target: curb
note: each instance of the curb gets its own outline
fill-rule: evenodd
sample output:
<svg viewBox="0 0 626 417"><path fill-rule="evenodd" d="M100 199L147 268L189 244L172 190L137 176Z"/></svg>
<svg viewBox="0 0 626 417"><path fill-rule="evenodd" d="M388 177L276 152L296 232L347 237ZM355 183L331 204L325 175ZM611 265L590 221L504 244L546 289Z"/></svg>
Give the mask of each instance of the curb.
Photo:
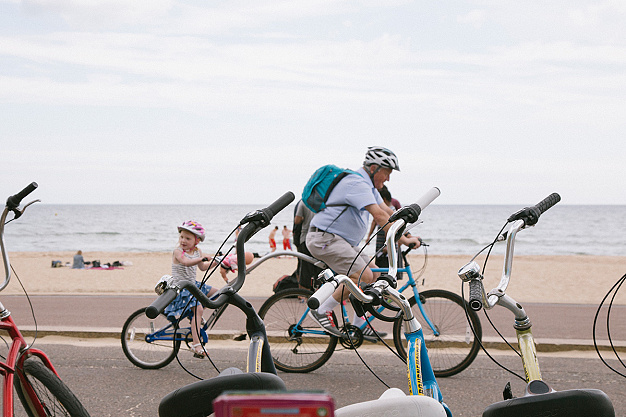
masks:
<svg viewBox="0 0 626 417"><path fill-rule="evenodd" d="M34 327L26 327L20 331L24 337L34 337L36 332L37 337L52 336L61 336L80 339L107 338L121 339L120 328L100 328L96 329L76 328L64 328L40 326L35 333ZM540 339L536 340L537 352L595 351L593 340L573 339ZM598 350L605 351L611 351L614 349L618 352L626 352L626 341L613 341L613 348L608 340L601 340L597 342ZM220 340L229 340L241 335L242 331L232 330L214 330L209 332L210 338ZM488 337L483 339L483 344L486 348L491 349L506 350L510 349L508 345L500 339L495 337ZM271 342L278 342L282 338L270 334L267 339ZM393 346L393 338L386 338L387 343ZM507 340L511 345L516 346L517 340ZM368 344L375 345L375 343L367 342L363 344Z"/></svg>

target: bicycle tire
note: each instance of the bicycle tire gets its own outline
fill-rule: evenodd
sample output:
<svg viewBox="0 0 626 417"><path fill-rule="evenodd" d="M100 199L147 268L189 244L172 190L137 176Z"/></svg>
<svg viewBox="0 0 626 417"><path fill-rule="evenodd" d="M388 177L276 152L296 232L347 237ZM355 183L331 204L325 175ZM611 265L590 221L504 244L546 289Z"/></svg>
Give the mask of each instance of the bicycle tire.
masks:
<svg viewBox="0 0 626 417"><path fill-rule="evenodd" d="M54 372L47 368L43 363L38 360L33 358L29 358L24 362L22 370L18 371L23 375L27 384L29 384L34 391L40 403L44 406L47 416L89 417L89 414L78 399L73 393ZM38 417L39 415L20 377L15 374L14 386L20 401L29 417Z"/></svg>
<svg viewBox="0 0 626 417"><path fill-rule="evenodd" d="M428 290L419 294L426 314L440 334L436 337L432 330L423 318L414 296L409 301L415 317L421 322L430 361L436 377L447 377L457 374L467 368L476 357L480 349L480 340L482 336L482 327L478 315L472 310L468 310L469 318L478 338L474 334L469 326L466 316L462 297L449 291L443 290ZM402 326L402 315L394 323L393 333L394 343L399 354L406 358L406 343Z"/></svg>
<svg viewBox="0 0 626 417"><path fill-rule="evenodd" d="M293 331L298 323L306 313L308 308L306 302L313 292L309 290L297 288L281 291L273 295L265 301L259 311L259 315L264 321L267 333L271 343L271 351L276 368L282 371L290 373L306 373L317 369L326 363L332 355L338 342L338 338L328 334L320 335ZM302 322L302 330L311 329L320 330L320 325L307 315Z"/></svg>
<svg viewBox="0 0 626 417"><path fill-rule="evenodd" d="M173 335L175 330L179 330L176 324L170 322L165 315L161 313L156 319L149 319L145 314L146 308L141 308L130 315L123 326L121 334L121 341L123 352L130 362L139 367L145 369L159 369L169 364L176 356L180 348L181 341L177 339L174 343ZM169 327L168 334L172 335L171 339L168 335L164 340L150 341L145 340L148 334L153 334L156 330L166 328Z"/></svg>

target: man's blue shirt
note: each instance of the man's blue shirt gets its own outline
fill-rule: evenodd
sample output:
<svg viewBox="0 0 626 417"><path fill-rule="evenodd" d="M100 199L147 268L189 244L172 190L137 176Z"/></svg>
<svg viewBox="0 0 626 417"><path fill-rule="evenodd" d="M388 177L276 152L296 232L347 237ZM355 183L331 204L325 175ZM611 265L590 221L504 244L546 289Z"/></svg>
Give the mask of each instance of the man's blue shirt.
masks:
<svg viewBox="0 0 626 417"><path fill-rule="evenodd" d="M340 236L353 246L358 246L367 232L369 225L369 212L364 208L369 205L384 203L364 168L360 168L356 174L349 174L340 181L331 192L327 201L327 208L316 214L311 222L311 226Z"/></svg>

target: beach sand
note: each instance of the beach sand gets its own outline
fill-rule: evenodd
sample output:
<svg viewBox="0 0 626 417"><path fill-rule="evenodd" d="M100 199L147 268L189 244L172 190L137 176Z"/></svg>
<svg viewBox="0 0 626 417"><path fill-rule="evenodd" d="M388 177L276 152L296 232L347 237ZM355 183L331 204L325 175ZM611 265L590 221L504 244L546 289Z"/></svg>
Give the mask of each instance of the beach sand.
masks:
<svg viewBox="0 0 626 417"><path fill-rule="evenodd" d="M154 294L154 286L160 277L171 272L171 253L84 252L85 261L99 260L103 263L118 261L131 264L115 270L74 270L68 267L51 268L52 261L71 262L74 252L11 252L11 263L29 294ZM515 256L512 277L507 293L520 302L593 304L598 305L606 293L626 271L626 257L580 256ZM466 255L429 255L425 272L420 281L425 278L423 289L441 288L460 293L460 280L455 272L472 258ZM290 274L295 270L297 262L293 257L269 259L253 271L248 277L240 293L244 296L266 297L272 295L272 285L280 276ZM486 275L485 286L489 289L497 286L502 270L502 256L493 255L490 259ZM2 294L22 294L23 290L15 276ZM409 258L415 274L424 264L424 255L416 254ZM225 283L217 272L207 282L221 288ZM626 305L626 292L620 291L614 303ZM203 278L200 270L197 279ZM478 258L480 266L484 262Z"/></svg>

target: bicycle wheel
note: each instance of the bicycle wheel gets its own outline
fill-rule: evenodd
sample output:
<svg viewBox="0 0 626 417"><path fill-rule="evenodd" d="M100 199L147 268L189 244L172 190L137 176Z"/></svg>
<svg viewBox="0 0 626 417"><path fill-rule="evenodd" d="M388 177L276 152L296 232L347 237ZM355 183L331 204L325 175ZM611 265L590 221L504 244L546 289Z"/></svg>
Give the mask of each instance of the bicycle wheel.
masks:
<svg viewBox="0 0 626 417"><path fill-rule="evenodd" d="M145 314L146 308L141 308L130 315L123 327L121 334L121 342L123 351L126 357L135 365L144 369L158 369L167 365L174 359L180 347L180 340L174 341L175 330L178 328L163 314L154 319L149 319Z"/></svg>
<svg viewBox="0 0 626 417"><path fill-rule="evenodd" d="M334 336L321 332L320 325L308 316L307 300L314 293L308 290L299 288L281 291L267 299L259 311L259 315L264 321L267 333L271 343L271 351L276 368L285 372L298 373L305 373L317 369L329 360L339 340Z"/></svg>
<svg viewBox="0 0 626 417"><path fill-rule="evenodd" d="M479 341L482 337L482 328L478 315L472 310L468 311L469 318L478 338L475 337L468 323L466 316L462 298L457 294L444 290L428 290L419 294L426 314L440 334L434 335L433 331L424 319L414 297L409 300L415 316L422 325L424 336L429 358L436 377L445 377L457 374L469 366L478 354L480 347ZM402 325L402 316L394 322L394 343L399 354L406 358L406 340L404 336Z"/></svg>
<svg viewBox="0 0 626 417"><path fill-rule="evenodd" d="M89 413L84 408L80 402L68 387L60 380L58 376L37 359L32 358L25 360L22 370L17 372L23 373L25 381L23 381L15 374L14 385L19 398L25 410L29 417L38 417L39 415L35 406L34 398L30 396L26 384L34 391L34 394L43 407L46 416L56 416L89 417Z"/></svg>

